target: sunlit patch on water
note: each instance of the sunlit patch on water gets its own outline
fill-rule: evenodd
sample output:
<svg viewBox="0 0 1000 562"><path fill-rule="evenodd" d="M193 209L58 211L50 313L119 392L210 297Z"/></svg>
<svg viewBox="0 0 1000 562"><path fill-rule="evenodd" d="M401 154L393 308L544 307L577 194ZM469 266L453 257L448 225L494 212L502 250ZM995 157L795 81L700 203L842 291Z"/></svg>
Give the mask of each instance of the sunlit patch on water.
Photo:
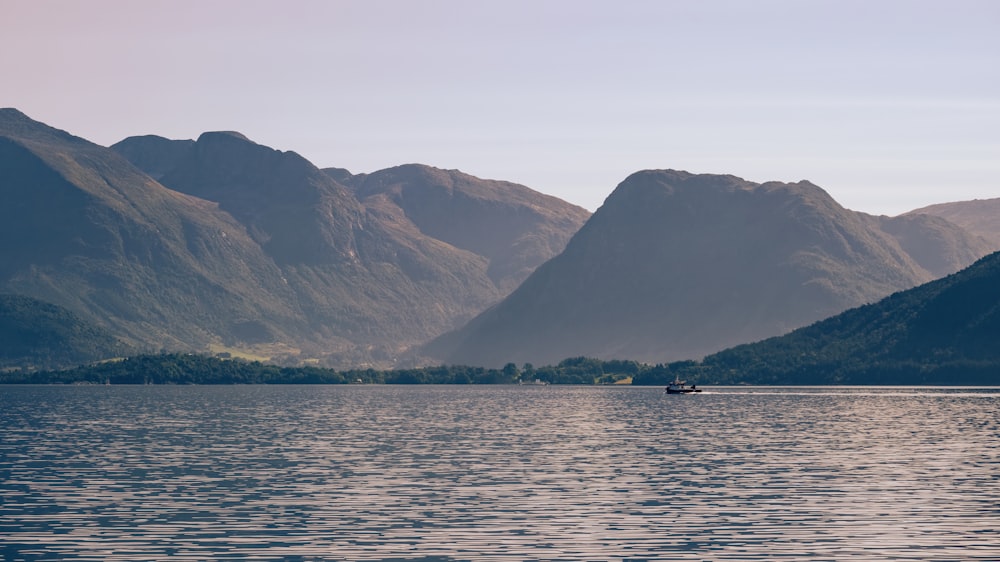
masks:
<svg viewBox="0 0 1000 562"><path fill-rule="evenodd" d="M503 387L6 387L0 388L0 557L12 560L538 560L1000 560L1000 389L800 389L716 388L695 396L665 396L659 388Z"/></svg>

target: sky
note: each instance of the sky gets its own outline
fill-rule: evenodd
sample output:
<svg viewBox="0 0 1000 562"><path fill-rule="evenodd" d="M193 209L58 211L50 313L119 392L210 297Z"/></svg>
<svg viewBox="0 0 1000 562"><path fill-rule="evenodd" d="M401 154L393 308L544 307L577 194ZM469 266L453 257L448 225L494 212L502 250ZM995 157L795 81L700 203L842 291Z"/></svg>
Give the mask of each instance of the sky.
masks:
<svg viewBox="0 0 1000 562"><path fill-rule="evenodd" d="M357 174L413 162L519 183L593 210L633 171L668 168L738 176L755 182L808 180L822 187L846 208L889 216L933 203L1000 197L1000 2L991 0L607 0L314 0L0 0L0 105L105 146L136 134L189 140L208 130L237 130L262 145L297 152L321 167L343 167Z"/></svg>

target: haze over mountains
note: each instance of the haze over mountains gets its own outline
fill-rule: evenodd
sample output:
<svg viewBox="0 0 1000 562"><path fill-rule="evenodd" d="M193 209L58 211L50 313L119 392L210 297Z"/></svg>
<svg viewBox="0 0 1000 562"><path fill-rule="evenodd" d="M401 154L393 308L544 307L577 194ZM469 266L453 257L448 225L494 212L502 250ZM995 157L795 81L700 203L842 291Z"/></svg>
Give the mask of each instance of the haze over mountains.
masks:
<svg viewBox="0 0 1000 562"><path fill-rule="evenodd" d="M47 317L72 317L78 333L100 334L98 349L248 352L282 363L315 362L334 367L392 366L404 363L462 363L495 367L511 362L553 363L575 356L655 362L694 358L728 347L783 333L850 308L957 271L996 247L945 218L925 213L881 218L844 209L820 188L807 182L755 184L736 177L658 170L641 171L624 180L593 217L583 209L519 185L413 164L357 175L340 168L320 169L297 154L270 149L234 132L209 132L192 141L150 136L130 137L108 149L35 121L13 109L0 110L0 294L19 295L16 323L33 330L30 310L37 310L38 326L52 325ZM968 227L988 234L987 227L966 220Z"/></svg>
<svg viewBox="0 0 1000 562"><path fill-rule="evenodd" d="M932 205L911 211L906 215L932 215L941 217L955 224L964 228L971 233L978 235L988 240L994 249L1000 250L1000 197L991 199L955 202Z"/></svg>
<svg viewBox="0 0 1000 562"><path fill-rule="evenodd" d="M878 217L844 209L820 188L807 182L755 184L733 176L692 174L673 170L652 170L635 173L621 184L560 254L538 269L515 292L456 332L445 335L426 346L423 352L449 363L499 365L506 361L548 364L567 357L628 358L648 362L693 359L728 347L784 333L850 308L959 270L990 251L989 244L945 220L931 216Z"/></svg>
<svg viewBox="0 0 1000 562"><path fill-rule="evenodd" d="M505 296L514 289L540 264L562 251L571 235L579 229L589 214L520 185L502 181L484 180L453 170L443 170L415 164L409 164L364 175L346 176L339 170L326 172L335 174L341 182L354 189L357 196L367 207L411 223L424 234L458 248L489 257L487 275Z"/></svg>

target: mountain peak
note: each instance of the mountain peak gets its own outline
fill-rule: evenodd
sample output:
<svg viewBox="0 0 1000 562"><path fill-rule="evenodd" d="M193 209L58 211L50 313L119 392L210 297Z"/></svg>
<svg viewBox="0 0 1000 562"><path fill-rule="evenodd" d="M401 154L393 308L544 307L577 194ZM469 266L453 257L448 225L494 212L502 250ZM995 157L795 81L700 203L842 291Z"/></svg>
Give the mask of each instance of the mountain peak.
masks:
<svg viewBox="0 0 1000 562"><path fill-rule="evenodd" d="M694 174L686 171L670 169L650 169L633 173L620 183L610 197L633 197L637 193L647 193L653 190L669 196L678 195L688 192L723 192L754 189L760 185L732 175L708 174Z"/></svg>
<svg viewBox="0 0 1000 562"><path fill-rule="evenodd" d="M194 140L172 140L156 135L142 135L129 137L111 146L112 150L116 151L142 170L158 181L172 170L190 154L195 144Z"/></svg>
<svg viewBox="0 0 1000 562"><path fill-rule="evenodd" d="M253 143L248 137L237 131L209 131L202 133L199 137L198 142L218 138L229 138Z"/></svg>
<svg viewBox="0 0 1000 562"><path fill-rule="evenodd" d="M568 244L564 252L534 271L508 298L479 316L459 331L440 338L425 348L426 354L454 364L499 365L509 361L543 364L581 355L609 359L626 357L651 362L696 358L735 344L776 335L933 278L875 218L845 209L821 188L809 182L757 184L731 175L697 174L674 170L643 170L626 178ZM961 241L942 229L940 249L962 246ZM951 270L976 258L974 251ZM912 240L924 240L923 231L909 235Z"/></svg>
<svg viewBox="0 0 1000 562"><path fill-rule="evenodd" d="M23 140L29 140L39 142L48 142L54 140L62 142L87 142L63 130L54 128L33 119L15 108L0 108L0 135L8 135L18 137Z"/></svg>
<svg viewBox="0 0 1000 562"><path fill-rule="evenodd" d="M0 108L0 120L31 120L28 116L19 110L15 108Z"/></svg>

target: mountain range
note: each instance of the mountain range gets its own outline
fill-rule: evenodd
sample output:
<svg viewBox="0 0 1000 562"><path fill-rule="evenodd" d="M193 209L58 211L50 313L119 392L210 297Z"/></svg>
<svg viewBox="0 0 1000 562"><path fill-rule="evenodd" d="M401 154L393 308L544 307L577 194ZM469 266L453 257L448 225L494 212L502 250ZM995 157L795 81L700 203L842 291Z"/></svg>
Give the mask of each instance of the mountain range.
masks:
<svg viewBox="0 0 1000 562"><path fill-rule="evenodd" d="M756 184L730 175L693 174L674 170L648 170L634 174L621 183L560 254L536 270L516 291L460 329L441 336L423 348L423 353L448 363L498 366L510 361L550 365L565 357L627 358L651 363L698 358L725 348L774 336L959 270L991 251L988 242L937 216L919 214L890 218L845 210L822 189L808 182Z"/></svg>
<svg viewBox="0 0 1000 562"><path fill-rule="evenodd" d="M14 109L0 110L0 185L6 203L0 211L0 292L28 296L63 307L132 346L149 350L237 349L288 361L317 360L335 366L391 362L399 351L455 327L504 296L536 266L556 253L591 214L586 210L515 184L484 181L462 173L414 165L356 178L323 171L295 153L273 150L232 132L205 133L196 141L174 141L157 137L134 137L107 149L35 121ZM408 205L423 191L451 204L455 213L492 217L441 235L466 238L470 243L457 245L435 237L434 216L410 220ZM506 235L493 246L475 243L499 228Z"/></svg>
<svg viewBox="0 0 1000 562"><path fill-rule="evenodd" d="M38 122L11 108L0 113L0 293L17 297L17 315L8 326L51 327L50 317L71 318L77 334L94 334L96 344L82 349L233 353L281 363L314 363L341 368L453 363L498 367L511 362L546 364L577 356L657 362L697 358L728 347L781 334L847 309L958 271L992 250L988 218L971 213L949 219L941 208L894 217L878 217L845 209L810 182L759 184L728 176L655 169L635 173L619 185L596 214L520 185L412 163L362 175L340 168L319 168L296 153L263 146L236 132L209 132L192 141L138 135L106 148Z"/></svg>

